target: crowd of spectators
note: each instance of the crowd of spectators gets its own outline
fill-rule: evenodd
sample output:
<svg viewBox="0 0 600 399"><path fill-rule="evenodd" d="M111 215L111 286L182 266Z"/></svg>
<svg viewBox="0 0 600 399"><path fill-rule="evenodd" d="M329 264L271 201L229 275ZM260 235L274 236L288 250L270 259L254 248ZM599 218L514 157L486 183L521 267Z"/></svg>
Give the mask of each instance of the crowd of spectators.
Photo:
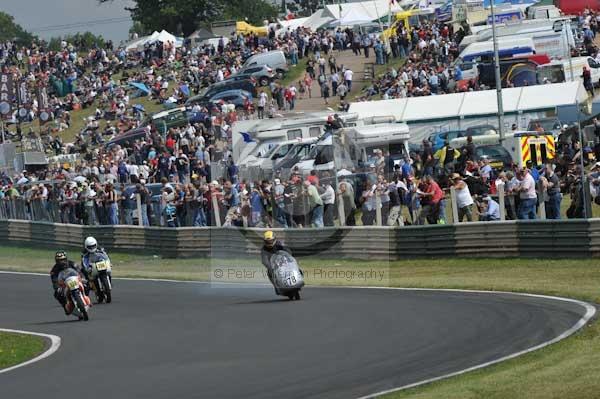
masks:
<svg viewBox="0 0 600 399"><path fill-rule="evenodd" d="M558 148L559 157L553 165L495 172L485 160L475 161L471 146L457 150L447 147L433 154L430 143L424 142L420 150L395 163L381 150L379 164L371 170L353 170L352 177L312 174L308 177L293 173L290 178L265 181L241 181L231 153L231 127L239 118L272 115L279 110L294 109L296 97L312 96L313 82L318 82L324 102L337 94L343 104L352 85L354 71L336 61L337 51L353 51L355 55L369 57L371 50L378 65L395 58L407 58L400 70L392 69L366 89L364 99L377 95L387 98L447 93L459 90L478 90L476 86L459 88L460 70L449 66L457 54L457 43L465 31L453 32L451 25L426 22L408 32L403 26L389 39L389 46L372 35L357 33L349 29L313 32L303 28L278 34L270 30L268 37L233 35L228 42L222 38L217 45L176 47L174 43L152 43L132 52L111 44L84 52L63 41L61 51L49 51L41 41L22 48L7 42L0 45L0 60L3 72L10 72L34 94L37 86L47 86L50 120L39 134L30 130L28 138L41 138L47 153L58 156L50 166L11 176L1 174L2 215L85 224L131 224L138 221L145 225L186 226L229 225L304 227L332 226L336 223L369 225L377 223L392 225L446 223L446 205L451 186L456 191L460 220L498 220L497 188L502 185L507 196L506 218L533 218L540 203L545 202L548 218L560 217L560 197L568 195L572 200L567 217L583 216L582 170L576 165L578 157L586 156L576 138ZM251 54L275 49L283 50L292 66L305 59L306 71L297 83L284 87L276 80L243 108L192 106L193 120L160 132L150 124L144 137L108 147L103 145L107 140L143 125L143 111L134 102L140 92L129 84L138 83L148 87L150 100L168 106L185 103L196 91L234 75ZM59 132L72 127L74 111L87 108L95 110L73 142L64 144ZM37 96L30 95L27 120L38 118L41 111ZM584 36L593 38L597 26L595 14L584 21ZM598 198L598 164L590 176L590 197ZM75 160L64 161L64 154L75 155Z"/></svg>

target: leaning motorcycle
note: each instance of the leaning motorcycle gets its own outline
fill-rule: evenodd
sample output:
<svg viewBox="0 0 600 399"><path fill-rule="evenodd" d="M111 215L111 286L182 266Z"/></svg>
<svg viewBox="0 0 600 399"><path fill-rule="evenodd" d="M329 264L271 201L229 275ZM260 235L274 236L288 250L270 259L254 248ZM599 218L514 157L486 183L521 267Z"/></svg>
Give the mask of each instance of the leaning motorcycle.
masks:
<svg viewBox="0 0 600 399"><path fill-rule="evenodd" d="M93 284L93 288L96 293L98 303L102 303L105 299L107 303L111 303L112 299L111 265L110 259L108 257L105 253L98 251L89 255L89 264L91 268L91 276Z"/></svg>
<svg viewBox="0 0 600 399"><path fill-rule="evenodd" d="M277 295L286 296L291 300L300 300L300 290L305 284L303 274L294 258L288 252L282 251L278 251L271 256L270 261L272 277L272 282L278 293Z"/></svg>
<svg viewBox="0 0 600 399"><path fill-rule="evenodd" d="M69 313L75 315L81 320L89 321L89 316L88 312L91 305L91 301L85 294L82 279L78 271L72 268L65 269L59 274L58 279L59 284L63 291L67 300L66 308Z"/></svg>

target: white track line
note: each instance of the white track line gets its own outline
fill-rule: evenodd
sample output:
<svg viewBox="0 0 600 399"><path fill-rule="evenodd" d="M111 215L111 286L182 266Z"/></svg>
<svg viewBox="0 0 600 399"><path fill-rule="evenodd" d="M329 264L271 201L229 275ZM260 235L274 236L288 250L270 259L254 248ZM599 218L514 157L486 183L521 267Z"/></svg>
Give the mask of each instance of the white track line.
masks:
<svg viewBox="0 0 600 399"><path fill-rule="evenodd" d="M0 369L0 374L8 372L34 363L42 360L50 356L56 352L59 348L61 344L61 338L55 335L27 331L7 329L0 328L0 332L16 333L29 335L38 336L48 339L51 343L50 347L45 351L36 357L27 361L21 363L4 369Z"/></svg>
<svg viewBox="0 0 600 399"><path fill-rule="evenodd" d="M409 288L394 287L353 286L314 286L310 288L363 289L391 290L408 291L451 292L455 292L500 295L511 295L545 299L572 303L583 307L586 311L585 315L575 323L572 327L553 339L530 348L487 362L458 371L429 379L363 396L357 399L369 399L391 393L409 389L463 374L509 360L543 348L558 342L572 335L586 325L596 314L596 308L592 305L582 301L561 297L503 291L493 291L458 289ZM211 282L201 281L184 281L168 279L119 278L117 280L144 281L178 283L211 284ZM22 272L0 271L0 274L9 274L26 275L47 276L47 274ZM48 356L58 349L58 345L54 351L45 355L39 359L37 358L12 368L20 367ZM218 284L236 284L243 285L243 283L215 283ZM10 370L11 369L3 369L0 373ZM32 334L46 336L43 334L30 333ZM60 337L54 337L58 338L60 346Z"/></svg>

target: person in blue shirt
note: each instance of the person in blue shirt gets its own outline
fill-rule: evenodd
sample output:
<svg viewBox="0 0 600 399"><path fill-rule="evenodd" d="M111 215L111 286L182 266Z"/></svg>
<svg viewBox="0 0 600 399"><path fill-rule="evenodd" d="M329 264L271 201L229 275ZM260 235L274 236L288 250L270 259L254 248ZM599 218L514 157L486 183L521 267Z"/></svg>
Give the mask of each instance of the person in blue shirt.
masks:
<svg viewBox="0 0 600 399"><path fill-rule="evenodd" d="M480 221L500 221L500 209L499 204L488 196L483 198L483 204L485 208L484 212L480 217Z"/></svg>
<svg viewBox="0 0 600 399"><path fill-rule="evenodd" d="M526 164L527 167L530 171L530 173L536 183L538 182L540 178L540 174L539 170L535 167L533 166L532 161L527 161Z"/></svg>
<svg viewBox="0 0 600 399"><path fill-rule="evenodd" d="M463 74L461 69L459 65L457 64L455 67L454 75L457 82L463 79Z"/></svg>
<svg viewBox="0 0 600 399"><path fill-rule="evenodd" d="M251 212L251 218L252 226L255 226L261 223L263 209L262 199L261 195L257 187L252 189L250 198Z"/></svg>
<svg viewBox="0 0 600 399"><path fill-rule="evenodd" d="M412 167L410 163L410 156L406 155L401 167L402 176L402 179L407 179L408 177L412 175Z"/></svg>

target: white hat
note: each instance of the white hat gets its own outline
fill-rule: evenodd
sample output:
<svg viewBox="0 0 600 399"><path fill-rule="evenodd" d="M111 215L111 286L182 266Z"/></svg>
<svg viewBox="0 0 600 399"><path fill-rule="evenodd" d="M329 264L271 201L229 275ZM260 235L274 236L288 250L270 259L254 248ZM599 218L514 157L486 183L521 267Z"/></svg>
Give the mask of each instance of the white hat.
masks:
<svg viewBox="0 0 600 399"><path fill-rule="evenodd" d="M281 183L280 179L274 179L275 184L280 184Z"/></svg>

